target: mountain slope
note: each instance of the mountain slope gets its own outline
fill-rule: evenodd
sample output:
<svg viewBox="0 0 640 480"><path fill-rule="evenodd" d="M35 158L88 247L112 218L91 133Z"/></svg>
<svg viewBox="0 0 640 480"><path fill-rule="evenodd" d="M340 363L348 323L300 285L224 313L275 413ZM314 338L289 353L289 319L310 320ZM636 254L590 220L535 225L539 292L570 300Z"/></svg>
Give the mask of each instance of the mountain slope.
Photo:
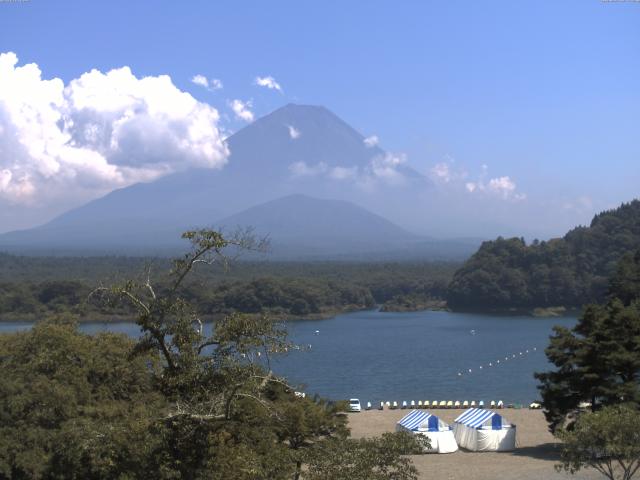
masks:
<svg viewBox="0 0 640 480"><path fill-rule="evenodd" d="M339 167L348 171L363 170L369 167L373 159L383 157L386 153L376 146L367 146L362 135L324 107L289 104L254 122L231 136L227 142L231 153L228 164L221 170L191 170L170 175L153 182L123 188L62 215L38 228L0 235L0 248L21 249L71 250L75 249L108 250L170 248L182 244L177 240L178 232L197 226L210 226L220 219L252 206L280 197L301 192L326 198L346 198L352 193L342 183L295 173L293 166L302 162L311 169L327 169ZM419 174L407 167L400 166L403 174L410 178L421 178Z"/></svg>
<svg viewBox="0 0 640 480"><path fill-rule="evenodd" d="M417 242L420 238L406 231L380 216L349 202L337 200L324 200L298 194L280 198L248 209L217 222L222 227L229 230L239 227L253 227L257 235L270 237L274 252L281 255L287 252L319 254L358 252L389 251Z"/></svg>
<svg viewBox="0 0 640 480"><path fill-rule="evenodd" d="M508 239L499 238L495 241L483 243L479 250L457 271L449 288L448 302L453 308L464 309L486 308L491 309L547 307L556 306L579 307L588 302L603 300L609 279L615 271L622 256L640 248L640 201L634 200L613 210L603 212L595 216L588 227L577 227L561 238L526 245L524 240L516 238Z"/></svg>

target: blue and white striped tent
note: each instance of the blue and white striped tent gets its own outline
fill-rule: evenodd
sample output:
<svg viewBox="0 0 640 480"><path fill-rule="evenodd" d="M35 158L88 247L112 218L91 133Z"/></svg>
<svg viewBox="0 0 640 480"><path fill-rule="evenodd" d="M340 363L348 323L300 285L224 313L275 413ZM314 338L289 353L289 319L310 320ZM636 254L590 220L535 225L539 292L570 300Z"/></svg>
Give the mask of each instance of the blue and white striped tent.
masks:
<svg viewBox="0 0 640 480"><path fill-rule="evenodd" d="M458 447L453 434L451 427L436 416L426 411L416 410L412 410L396 423L396 431L408 431L414 434L426 436L429 440L430 448L425 450L426 452L437 453L449 453L457 451Z"/></svg>
<svg viewBox="0 0 640 480"><path fill-rule="evenodd" d="M403 429L414 431L439 431L440 422L438 417L426 411L412 410L397 423L399 425L405 428Z"/></svg>
<svg viewBox="0 0 640 480"><path fill-rule="evenodd" d="M516 441L516 429L515 425L508 424L501 415L494 411L476 408L466 410L454 420L453 429L457 443L462 447L472 451L510 451L515 449Z"/></svg>
<svg viewBox="0 0 640 480"><path fill-rule="evenodd" d="M481 428L488 425L489 419L491 422L491 429L498 430L502 429L502 416L495 411L476 408L473 408L466 411L456 418L454 422L459 423L471 428Z"/></svg>

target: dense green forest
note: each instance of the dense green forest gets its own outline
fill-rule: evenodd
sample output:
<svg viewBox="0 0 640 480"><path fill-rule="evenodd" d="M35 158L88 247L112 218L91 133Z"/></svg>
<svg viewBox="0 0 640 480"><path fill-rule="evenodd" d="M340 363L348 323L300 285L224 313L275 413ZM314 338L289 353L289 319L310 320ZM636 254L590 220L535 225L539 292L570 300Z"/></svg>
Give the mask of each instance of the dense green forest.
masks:
<svg viewBox="0 0 640 480"><path fill-rule="evenodd" d="M197 268L223 257L229 242L218 232L203 230L186 234L193 244L190 252L175 261L162 289L157 287L155 275L101 287L96 294L102 303L130 310L142 333L137 340L113 333L81 334L73 315L60 315L44 318L28 331L0 335L0 480L55 479L109 479L300 480L304 471L304 480L417 480L417 470L407 455L420 453L428 444L407 433L387 433L378 438L350 439L344 403L296 395L293 386L270 370L269 356L292 346L282 322L235 313L222 317L209 337L203 330L198 304L190 301L186 283Z"/></svg>
<svg viewBox="0 0 640 480"><path fill-rule="evenodd" d="M596 215L588 227L578 227L567 233L564 237L547 241L534 241L529 245L521 238L499 239L483 243L479 250L455 274L447 293L448 305L455 309L494 309L519 308L526 309L555 306L578 307L586 303L602 301L606 295L608 279L615 272L617 263L624 255L640 247L640 201L635 200L619 207Z"/></svg>
<svg viewBox="0 0 640 480"><path fill-rule="evenodd" d="M311 263L281 262L248 262L238 261L228 269L218 266L195 273L185 286L185 295L207 316L215 316L234 311L245 313L267 313L280 318L311 318L373 307L379 303L386 310L409 310L441 305L448 284L458 264L452 263L381 263L316 262ZM48 314L70 312L84 319L128 316L132 313L122 308L108 308L90 300L90 293L99 285L147 275L159 276L159 289L166 285L166 279L155 273L169 270L170 261L162 258L94 257L25 257L0 254L0 320L34 320Z"/></svg>
<svg viewBox="0 0 640 480"><path fill-rule="evenodd" d="M220 265L194 275L185 287L188 296L208 317L235 311L246 313L268 313L281 318L312 318L381 305L383 310L399 311L449 307L455 309L517 309L528 310L555 306L580 307L585 303L603 301L608 280L614 272L618 261L623 255L640 247L640 201L636 200L595 216L589 227L577 227L561 238L527 244L522 238L499 239L485 243L463 266L450 262L340 262L334 261L304 262L267 262L237 261L229 270ZM117 282L125 278L167 271L170 266L169 259L137 257L31 257L0 254L0 320L32 320L44 314L70 312L88 318L130 315L126 310L108 310L87 300L91 291L103 282Z"/></svg>

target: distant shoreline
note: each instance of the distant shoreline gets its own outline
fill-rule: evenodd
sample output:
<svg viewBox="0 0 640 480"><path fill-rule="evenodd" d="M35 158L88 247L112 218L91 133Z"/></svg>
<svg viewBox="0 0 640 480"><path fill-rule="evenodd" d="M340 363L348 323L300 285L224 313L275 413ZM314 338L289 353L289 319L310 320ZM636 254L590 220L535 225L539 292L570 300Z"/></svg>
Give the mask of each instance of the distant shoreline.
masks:
<svg viewBox="0 0 640 480"><path fill-rule="evenodd" d="M348 307L344 309L320 312L301 316L297 316L292 314L258 313L246 313L243 315L252 316L266 316L275 321L303 321L326 320L344 314L360 312L365 311L376 310L378 306L374 308L366 308ZM135 323L137 316L131 315L91 314L77 317L78 323ZM0 315L0 324L5 323L18 323L29 324L36 323L46 317L51 317L56 315L49 313L42 316L33 314L13 315L9 314L5 315ZM200 316L204 323L212 323L232 312Z"/></svg>
<svg viewBox="0 0 640 480"><path fill-rule="evenodd" d="M377 305L373 308L362 308L355 306L351 306L340 309L326 311L300 316L291 314L273 313L268 312L262 313L248 313L244 315L255 316L260 316L264 315L275 321L291 322L302 321L318 321L330 319L340 315L376 310L385 313L410 313L436 311L446 311L454 313L464 313L482 315L511 316L519 316L535 318L569 317L580 315L581 308L552 307L548 308L526 309L451 309L446 306L446 302L440 301L435 301L427 304L418 305L414 308L410 307L402 308L390 308L384 305ZM78 317L79 324L96 323L114 324L119 323L135 323L137 317L129 315L91 314ZM14 315L10 314L0 315L0 324L14 323L27 324L37 323L47 316L56 315L49 313L42 316L32 314ZM206 323L212 323L229 313L219 313L211 315L205 315L200 318Z"/></svg>

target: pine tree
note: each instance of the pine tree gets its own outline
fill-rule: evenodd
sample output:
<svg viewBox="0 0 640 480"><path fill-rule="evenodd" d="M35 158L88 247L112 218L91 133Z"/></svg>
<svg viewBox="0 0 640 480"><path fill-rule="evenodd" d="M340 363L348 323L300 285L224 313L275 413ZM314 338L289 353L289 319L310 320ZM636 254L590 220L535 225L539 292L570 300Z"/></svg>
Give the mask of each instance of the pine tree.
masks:
<svg viewBox="0 0 640 480"><path fill-rule="evenodd" d="M553 432L564 422L567 415L577 410L581 402L589 402L593 411L603 406L624 403L640 404L640 252L632 256L626 256L620 263L617 273L611 281L609 299L605 305L590 305L586 307L582 316L573 329L556 327L546 352L548 358L557 368L553 371L535 374L536 378L541 381L540 389L547 419Z"/></svg>

